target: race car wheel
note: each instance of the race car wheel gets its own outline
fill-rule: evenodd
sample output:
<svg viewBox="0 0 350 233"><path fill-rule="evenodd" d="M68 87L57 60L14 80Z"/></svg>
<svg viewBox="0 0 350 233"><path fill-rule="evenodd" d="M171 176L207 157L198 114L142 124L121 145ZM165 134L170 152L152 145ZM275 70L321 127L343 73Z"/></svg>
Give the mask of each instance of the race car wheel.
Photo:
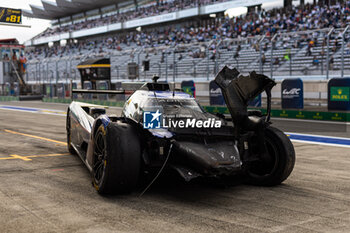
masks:
<svg viewBox="0 0 350 233"><path fill-rule="evenodd" d="M252 162L249 167L247 172L248 180L247 180L249 184L264 186L272 186L277 185L283 182L289 176L292 171L294 167L295 161L295 153L294 148L289 138L281 131L273 127L267 127L265 133L265 145L267 150L267 154L262 155L260 161Z"/></svg>
<svg viewBox="0 0 350 233"><path fill-rule="evenodd" d="M67 145L68 151L72 154L76 154L76 151L74 149L71 144L71 124L70 113L68 109L67 114L66 123L67 139Z"/></svg>
<svg viewBox="0 0 350 233"><path fill-rule="evenodd" d="M112 122L105 129L104 125L100 125L95 134L94 143L93 168L92 176L93 184L97 191L101 194L128 193L132 191L137 185L140 171L141 151L139 139L134 129L129 124L120 122Z"/></svg>

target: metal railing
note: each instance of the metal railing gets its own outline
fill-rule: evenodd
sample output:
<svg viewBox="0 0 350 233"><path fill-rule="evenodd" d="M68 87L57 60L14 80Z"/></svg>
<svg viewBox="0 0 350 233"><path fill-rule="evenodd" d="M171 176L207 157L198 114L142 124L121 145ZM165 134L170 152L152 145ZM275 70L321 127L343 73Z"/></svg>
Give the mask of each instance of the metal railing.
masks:
<svg viewBox="0 0 350 233"><path fill-rule="evenodd" d="M83 55L68 56L31 60L28 64L27 72L33 75L27 75L28 81L41 83L50 81L49 70L54 70L53 78L58 82L68 83L72 79L77 80L77 70L74 64L89 58L99 56L111 57L112 75L112 80L127 80L127 63L137 59L139 70L139 80L151 79L154 74L158 74L162 78L169 81L169 74L173 80L182 79L192 79L211 80L220 67L227 65L235 67L241 72L246 73L254 70L272 77L308 76L323 79L327 79L334 76L343 77L350 74L350 46L347 45L349 36L349 27L341 29L329 28L325 29L296 32L278 33L272 36L259 36L237 39L213 40L206 42L196 42L188 44L182 44L152 48L141 48L118 51L109 51L101 53L91 53ZM142 60L146 60L146 54L149 54L150 66L150 71L142 72ZM235 60L232 55L237 49L239 44L242 49L238 52L238 56ZM211 46L215 44L216 55L214 58Z"/></svg>

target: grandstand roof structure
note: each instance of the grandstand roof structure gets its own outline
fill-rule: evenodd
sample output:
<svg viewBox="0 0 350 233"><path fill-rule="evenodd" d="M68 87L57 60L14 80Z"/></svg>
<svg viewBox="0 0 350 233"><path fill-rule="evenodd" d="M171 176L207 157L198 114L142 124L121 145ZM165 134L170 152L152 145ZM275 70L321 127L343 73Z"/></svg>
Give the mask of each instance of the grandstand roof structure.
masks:
<svg viewBox="0 0 350 233"><path fill-rule="evenodd" d="M55 1L42 0L42 6L30 4L31 10L23 10L23 15L29 17L36 18L47 19L51 20L67 16L85 11L91 10L110 5L117 4L118 2L122 2L125 0L97 0L99 1L93 0L56 0Z"/></svg>

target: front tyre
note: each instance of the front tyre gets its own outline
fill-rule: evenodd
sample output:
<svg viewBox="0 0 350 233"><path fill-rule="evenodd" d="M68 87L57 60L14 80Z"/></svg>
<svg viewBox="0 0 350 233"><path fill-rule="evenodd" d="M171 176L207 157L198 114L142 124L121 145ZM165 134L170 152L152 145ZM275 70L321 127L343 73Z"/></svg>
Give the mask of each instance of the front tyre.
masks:
<svg viewBox="0 0 350 233"><path fill-rule="evenodd" d="M140 171L141 151L139 139L137 134L132 126L123 122L114 122L109 124L106 128L101 124L97 130L94 137L94 149L93 160L92 181L95 188L100 194L104 194L127 193L136 188Z"/></svg>
<svg viewBox="0 0 350 233"><path fill-rule="evenodd" d="M281 131L273 127L270 126L265 129L265 145L267 152L266 154L262 155L259 161L253 162L249 165L247 173L247 182L250 184L262 186L272 186L280 184L285 180L286 180L291 173L294 167L295 161L295 153L294 148L289 138Z"/></svg>

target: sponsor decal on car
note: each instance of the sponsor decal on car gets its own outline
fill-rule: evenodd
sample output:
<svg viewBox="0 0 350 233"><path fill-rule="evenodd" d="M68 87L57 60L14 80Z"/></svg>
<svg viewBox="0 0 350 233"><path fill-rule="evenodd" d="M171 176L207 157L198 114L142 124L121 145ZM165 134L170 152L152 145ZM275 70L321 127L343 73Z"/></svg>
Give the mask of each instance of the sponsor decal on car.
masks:
<svg viewBox="0 0 350 233"><path fill-rule="evenodd" d="M157 129L161 128L161 125L162 113L159 112L159 110L155 111L157 112L153 112L145 111L143 114L143 121L144 119L143 125L145 129Z"/></svg>
<svg viewBox="0 0 350 233"><path fill-rule="evenodd" d="M193 116L181 115L163 115L161 111L157 110L158 111L143 111L143 126L145 129L149 129L172 128L221 128L222 121L216 119L216 118L198 119L191 117Z"/></svg>

